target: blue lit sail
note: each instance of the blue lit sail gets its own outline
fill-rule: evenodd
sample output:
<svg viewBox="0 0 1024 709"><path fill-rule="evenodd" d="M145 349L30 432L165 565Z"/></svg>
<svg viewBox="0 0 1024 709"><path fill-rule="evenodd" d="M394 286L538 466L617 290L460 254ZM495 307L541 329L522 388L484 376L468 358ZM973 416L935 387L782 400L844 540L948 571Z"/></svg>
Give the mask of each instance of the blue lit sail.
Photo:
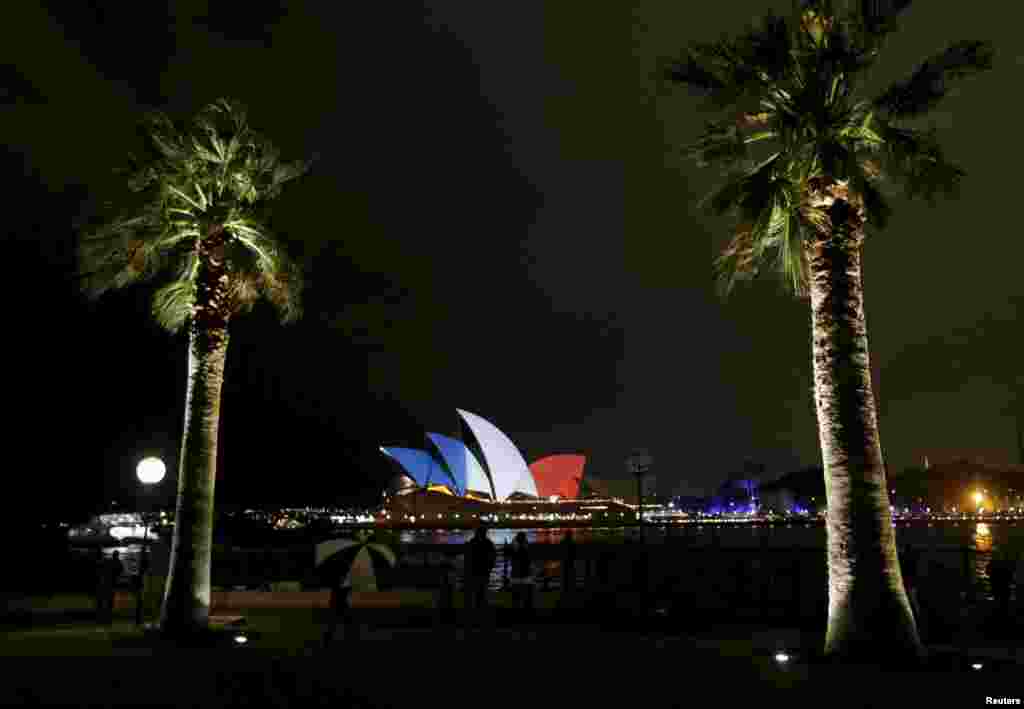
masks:
<svg viewBox="0 0 1024 709"><path fill-rule="evenodd" d="M422 450L398 447L380 447L381 451L398 462L420 487L425 487L430 483L449 483L448 477L436 460L429 452Z"/></svg>
<svg viewBox="0 0 1024 709"><path fill-rule="evenodd" d="M428 437L437 448L454 477L454 481L458 494L463 495L469 490L488 493L494 495L493 487L481 464L476 457L465 445L462 441L436 433L428 433Z"/></svg>

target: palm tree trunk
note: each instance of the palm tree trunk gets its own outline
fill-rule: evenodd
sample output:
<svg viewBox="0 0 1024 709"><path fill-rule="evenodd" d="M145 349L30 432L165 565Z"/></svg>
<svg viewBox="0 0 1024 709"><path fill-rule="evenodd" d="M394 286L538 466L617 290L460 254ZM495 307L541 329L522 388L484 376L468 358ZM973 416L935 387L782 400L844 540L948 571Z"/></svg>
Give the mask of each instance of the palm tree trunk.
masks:
<svg viewBox="0 0 1024 709"><path fill-rule="evenodd" d="M183 434L180 457L175 523L170 563L160 620L161 630L165 635L180 636L207 628L210 608L210 581L217 446L221 393L228 340L227 282L223 255L224 231L214 228L201 241L199 248L200 261L196 299L190 324L189 369Z"/></svg>
<svg viewBox="0 0 1024 709"><path fill-rule="evenodd" d="M808 247L812 316L812 342L815 399L827 494L827 553L829 580L829 602L825 652L829 656L852 660L884 661L883 654L896 661L920 658L922 650L907 594L904 589L897 554L870 372L861 267L862 232L851 237L819 238Z"/></svg>

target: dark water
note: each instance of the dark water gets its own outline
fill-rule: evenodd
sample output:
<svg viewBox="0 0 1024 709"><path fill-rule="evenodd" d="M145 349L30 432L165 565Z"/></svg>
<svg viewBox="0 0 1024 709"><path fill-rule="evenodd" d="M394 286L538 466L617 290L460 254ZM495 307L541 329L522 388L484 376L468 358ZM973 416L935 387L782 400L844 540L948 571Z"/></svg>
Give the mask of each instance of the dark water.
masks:
<svg viewBox="0 0 1024 709"><path fill-rule="evenodd" d="M1008 553L1020 560L1024 559L1024 523L1008 522L1000 523L954 522L928 522L894 523L898 546L911 545L919 551L923 569L932 563L961 574L965 573L963 549L968 549L966 570L971 582L980 586L983 596L990 596L986 567L993 553ZM714 525L714 524L662 527L644 527L643 536L648 544L680 544L696 549L755 550L766 548L770 550L799 549L804 550L825 549L825 529L823 525L783 524ZM419 544L463 544L473 535L468 530L418 530L400 532L400 542ZM564 538L566 529L533 529L527 530L494 528L487 534L500 548L503 542L512 540L517 532L525 531L530 544L556 544ZM636 527L572 529L573 537L577 543L623 541L628 538L635 540L640 537ZM492 586L500 586L502 570L499 565L491 580ZM553 585L560 583L553 578Z"/></svg>
<svg viewBox="0 0 1024 709"><path fill-rule="evenodd" d="M933 563L970 578L971 584L977 584L983 597L989 595L986 567L993 552L1004 552L1024 559L1024 523L1003 523L947 522L895 524L898 546L910 544L920 550L923 566ZM814 550L826 548L824 526L751 524L746 526L716 525L679 525L666 532L664 527L648 527L644 529L644 540L649 544L681 544L683 549L749 550L755 556L758 550L800 550L813 556ZM503 542L512 540L518 531L525 531L530 544L553 545L562 541L568 529L513 529L491 528L487 535L499 548L499 562L492 575L491 586L496 589L503 585L504 568L500 555ZM468 530L417 530L399 532L399 541L404 544L459 545L468 541L473 532ZM638 538L637 528L579 528L571 530L577 544L619 542ZM125 567L125 580L136 573L142 545L132 544L103 550L108 556L117 550ZM538 575L545 569L551 577L550 587L557 589L561 581L557 562L537 562ZM440 554L411 554L403 561L412 565L441 563ZM582 583L585 565L577 563L577 583ZM461 576L462 557L455 557L456 575ZM311 549L308 561L298 561L298 567L312 562ZM215 555L215 584L218 561ZM971 551L965 557L964 548Z"/></svg>

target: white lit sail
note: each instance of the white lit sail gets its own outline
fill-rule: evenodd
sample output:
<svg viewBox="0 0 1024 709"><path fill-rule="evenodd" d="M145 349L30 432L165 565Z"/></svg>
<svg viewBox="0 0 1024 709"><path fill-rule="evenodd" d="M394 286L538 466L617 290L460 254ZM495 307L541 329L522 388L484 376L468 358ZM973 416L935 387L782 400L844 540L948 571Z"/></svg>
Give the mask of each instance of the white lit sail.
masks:
<svg viewBox="0 0 1024 709"><path fill-rule="evenodd" d="M515 491L537 496L537 488L526 462L512 441L494 425L477 415L457 408L459 414L471 430L483 453L490 475L497 500L504 500Z"/></svg>

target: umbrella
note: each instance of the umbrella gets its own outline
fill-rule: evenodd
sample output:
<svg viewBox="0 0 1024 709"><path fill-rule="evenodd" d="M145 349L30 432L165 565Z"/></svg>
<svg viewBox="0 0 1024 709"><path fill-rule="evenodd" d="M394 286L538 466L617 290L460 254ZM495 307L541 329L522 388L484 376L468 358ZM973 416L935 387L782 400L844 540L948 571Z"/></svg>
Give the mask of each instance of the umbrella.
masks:
<svg viewBox="0 0 1024 709"><path fill-rule="evenodd" d="M397 557L390 548L383 544L370 541L369 535L361 534L354 539L332 539L316 544L316 568L321 578L333 584L340 578L342 586L351 585L354 591L376 591L379 570L388 564L395 566Z"/></svg>

